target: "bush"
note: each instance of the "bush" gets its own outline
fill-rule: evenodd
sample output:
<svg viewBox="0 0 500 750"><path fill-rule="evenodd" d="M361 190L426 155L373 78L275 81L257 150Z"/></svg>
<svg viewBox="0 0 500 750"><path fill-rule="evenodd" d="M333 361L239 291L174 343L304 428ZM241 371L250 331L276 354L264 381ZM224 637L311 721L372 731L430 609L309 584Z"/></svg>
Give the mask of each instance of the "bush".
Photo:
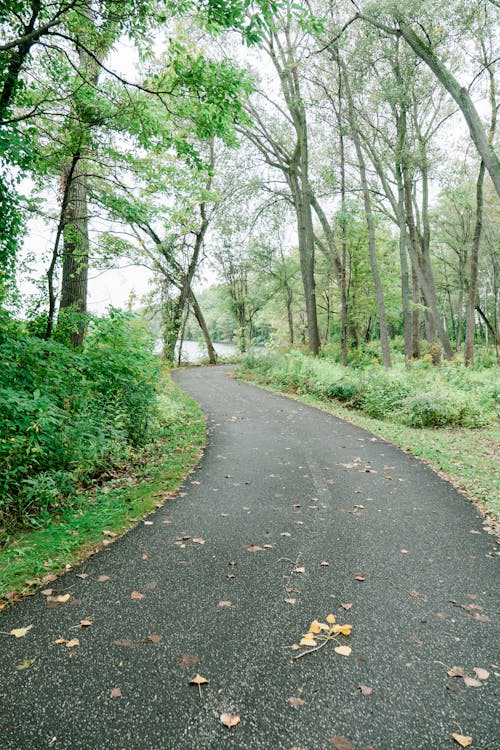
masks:
<svg viewBox="0 0 500 750"><path fill-rule="evenodd" d="M58 341L45 341L29 333L26 327L2 315L0 319L0 356L3 366L0 370L0 517L20 519L59 507L65 497L69 497L76 484L87 481L111 465L129 456L132 448L143 444L150 436L156 413L158 365L149 338L132 315L112 311L108 317L94 320L83 351L77 351Z"/></svg>
<svg viewBox="0 0 500 750"><path fill-rule="evenodd" d="M266 382L281 388L289 388L314 395L324 400L335 399L353 408L360 409L373 418L390 420L415 427L432 427L455 426L480 427L498 416L500 384L495 371L471 370L455 363L444 363L437 369L430 364L422 361L415 363L408 372L401 363L386 373L376 362L369 365L362 354L363 367L343 368L336 362L337 352L334 345L330 345L329 349L335 360L329 360L325 354L316 359L296 351L288 352L282 355L249 358L242 363L242 368L255 374Z"/></svg>

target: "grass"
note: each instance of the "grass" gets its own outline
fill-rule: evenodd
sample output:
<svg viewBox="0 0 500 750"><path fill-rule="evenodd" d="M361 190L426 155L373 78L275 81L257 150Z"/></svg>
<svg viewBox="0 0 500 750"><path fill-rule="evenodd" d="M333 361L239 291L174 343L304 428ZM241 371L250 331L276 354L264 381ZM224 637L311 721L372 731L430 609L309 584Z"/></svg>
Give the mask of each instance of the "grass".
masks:
<svg viewBox="0 0 500 750"><path fill-rule="evenodd" d="M498 472L498 460L500 441L500 425L496 424L474 429L462 427L458 428L414 428L369 417L346 407L333 400L327 402L314 395L306 394L297 394L294 389L273 386L251 371L239 371L236 376L276 392L284 393L295 399L318 408L363 428L376 435L380 436L430 465L436 471L447 479L477 505L482 512L490 516L493 524L500 519L500 476Z"/></svg>
<svg viewBox="0 0 500 750"><path fill-rule="evenodd" d="M205 440L205 420L197 404L169 380L161 397L161 425L158 439L136 456L133 462L117 471L113 477L99 486L82 491L60 515L45 520L42 527L33 530L19 529L9 534L0 551L0 609L22 597L33 593L50 575L59 574L87 557L115 537L121 535L170 497L199 459Z"/></svg>

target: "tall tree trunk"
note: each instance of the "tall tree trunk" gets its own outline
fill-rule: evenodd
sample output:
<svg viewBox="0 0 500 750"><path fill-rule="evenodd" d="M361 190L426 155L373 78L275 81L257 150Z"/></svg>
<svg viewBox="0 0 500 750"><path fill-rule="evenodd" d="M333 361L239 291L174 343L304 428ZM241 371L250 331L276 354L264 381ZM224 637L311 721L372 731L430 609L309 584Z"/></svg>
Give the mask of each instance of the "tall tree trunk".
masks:
<svg viewBox="0 0 500 750"><path fill-rule="evenodd" d="M410 301L410 292L408 270L407 241L407 231L405 217L404 190L402 168L402 162L406 139L406 111L404 103L399 113L396 117L396 126L398 137L395 169L397 184L397 213L399 233L399 253L401 276L401 291L405 356L407 362L414 356L414 350L412 343L412 327Z"/></svg>
<svg viewBox="0 0 500 750"><path fill-rule="evenodd" d="M85 314L87 310L87 303L89 244L87 193L87 180L84 161L79 158L71 174L71 166L65 170L65 179L68 183L68 197L64 219L63 240L63 266L60 305L60 311L72 307L79 313ZM71 342L74 347L82 346L85 332L85 323L83 319L71 335Z"/></svg>
<svg viewBox="0 0 500 750"><path fill-rule="evenodd" d="M366 175L366 169L361 142L359 134L349 81L346 68L337 52L337 60L344 80L348 109L348 117L357 157L364 202L365 215L368 232L368 245L370 262L374 283L377 302L382 356L384 367L388 370L391 366L391 362L386 315L384 296L376 255L376 239L375 224L373 215L370 191Z"/></svg>
<svg viewBox="0 0 500 750"><path fill-rule="evenodd" d="M476 216L474 233L472 245L470 267L469 291L466 315L466 331L464 351L464 360L465 366L473 365L474 360L475 311L477 302L478 290L478 278L479 252L483 221L483 190L485 171L485 163L481 161L476 188Z"/></svg>
<svg viewBox="0 0 500 750"><path fill-rule="evenodd" d="M217 356L204 316L197 300L191 288L190 293L190 299L194 314L204 337L210 364L214 366L217 362Z"/></svg>
<svg viewBox="0 0 500 750"><path fill-rule="evenodd" d="M451 345L448 338L440 315L437 306L436 296L433 292L434 287L429 287L427 275L433 271L428 267L426 274L422 268L419 250L419 243L416 228L413 210L412 195L412 186L407 167L405 164L404 173L404 184L406 217L409 234L409 239L408 248L413 270L415 273L420 287L423 294L426 306L430 309L434 322L442 347L445 358L450 360L453 356Z"/></svg>
<svg viewBox="0 0 500 750"><path fill-rule="evenodd" d="M412 359L420 359L420 316L421 294L417 273L414 265L412 262L412 294L413 306L411 322L411 334L412 348L411 353Z"/></svg>

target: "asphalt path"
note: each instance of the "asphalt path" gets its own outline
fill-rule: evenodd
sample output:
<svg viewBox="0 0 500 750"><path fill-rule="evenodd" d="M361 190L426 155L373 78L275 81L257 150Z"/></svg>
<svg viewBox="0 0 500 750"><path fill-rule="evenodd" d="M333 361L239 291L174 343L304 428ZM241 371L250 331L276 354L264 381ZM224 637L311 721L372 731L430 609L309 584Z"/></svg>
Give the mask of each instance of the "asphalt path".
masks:
<svg viewBox="0 0 500 750"><path fill-rule="evenodd" d="M203 459L176 496L129 533L50 585L53 597L71 595L66 602L51 601L41 591L0 614L0 748L4 750L226 750L327 750L435 750L458 747L451 733L473 736L472 750L498 750L500 743L498 700L499 655L497 546L471 503L429 469L386 442L318 410L231 379L224 368L194 368L176 372L175 378L201 405L208 417L208 443ZM353 632L293 662L294 649L315 618L321 622L331 613ZM230 729L219 721L223 713L239 717L239 723ZM31 629L20 639L4 633L29 625ZM199 688L188 683L197 673L209 681ZM348 645L353 651L348 657L334 651L337 645ZM447 675L452 667L459 667L467 679Z"/></svg>

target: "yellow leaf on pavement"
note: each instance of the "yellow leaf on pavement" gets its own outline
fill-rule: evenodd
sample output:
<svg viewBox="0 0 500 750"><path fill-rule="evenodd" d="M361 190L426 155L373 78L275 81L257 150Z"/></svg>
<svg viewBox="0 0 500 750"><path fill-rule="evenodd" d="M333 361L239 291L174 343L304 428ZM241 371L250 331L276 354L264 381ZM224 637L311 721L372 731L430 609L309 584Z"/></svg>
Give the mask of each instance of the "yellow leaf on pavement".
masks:
<svg viewBox="0 0 500 750"><path fill-rule="evenodd" d="M329 614L326 618L326 622L330 624L334 624L336 622L336 618L333 614Z"/></svg>
<svg viewBox="0 0 500 750"><path fill-rule="evenodd" d="M352 653L352 649L350 647L346 646L339 646L334 649L337 654L344 656L348 656Z"/></svg>
<svg viewBox="0 0 500 750"><path fill-rule="evenodd" d="M12 629L9 633L17 638L21 638L25 636L30 630L33 626L32 625L22 628Z"/></svg>
<svg viewBox="0 0 500 750"><path fill-rule="evenodd" d="M344 625L339 627L339 631L338 632L346 636L350 635L352 630L352 625L350 624L346 624Z"/></svg>
<svg viewBox="0 0 500 750"><path fill-rule="evenodd" d="M456 733L452 733L452 737L461 747L465 748L469 747L472 743L474 739L470 736L466 736Z"/></svg>
<svg viewBox="0 0 500 750"><path fill-rule="evenodd" d="M320 623L316 620L314 620L309 627L309 633L311 633L316 634L321 632L321 628Z"/></svg>
<svg viewBox="0 0 500 750"><path fill-rule="evenodd" d="M301 646L315 647L317 644L313 637L308 637L310 636L306 635L301 640L299 644Z"/></svg>

